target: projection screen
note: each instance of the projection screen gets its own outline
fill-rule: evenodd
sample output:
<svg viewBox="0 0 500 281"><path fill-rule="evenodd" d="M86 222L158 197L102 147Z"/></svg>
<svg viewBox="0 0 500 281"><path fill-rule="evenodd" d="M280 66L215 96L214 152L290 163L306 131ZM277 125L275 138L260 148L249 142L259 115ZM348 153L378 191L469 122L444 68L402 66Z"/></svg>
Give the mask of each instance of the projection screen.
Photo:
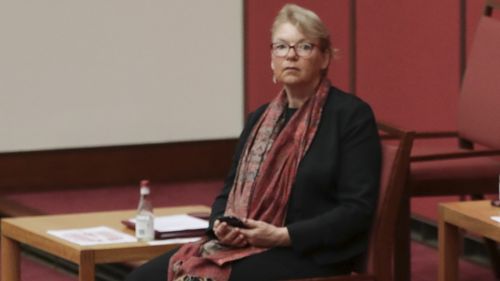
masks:
<svg viewBox="0 0 500 281"><path fill-rule="evenodd" d="M75 1L59 0L0 0L0 126L2 133L0 140L0 152L6 152L159 143L182 141L220 139L237 137L243 127L243 21L242 0L79 0Z"/></svg>

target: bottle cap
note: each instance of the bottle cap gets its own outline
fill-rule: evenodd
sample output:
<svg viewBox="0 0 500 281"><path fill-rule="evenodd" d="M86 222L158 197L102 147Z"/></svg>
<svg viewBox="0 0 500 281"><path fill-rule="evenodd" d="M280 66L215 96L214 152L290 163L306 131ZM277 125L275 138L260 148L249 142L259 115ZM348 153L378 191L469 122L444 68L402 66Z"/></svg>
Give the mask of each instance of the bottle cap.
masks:
<svg viewBox="0 0 500 281"><path fill-rule="evenodd" d="M143 195L148 195L150 194L149 181L150 180L141 180L140 185L140 194Z"/></svg>

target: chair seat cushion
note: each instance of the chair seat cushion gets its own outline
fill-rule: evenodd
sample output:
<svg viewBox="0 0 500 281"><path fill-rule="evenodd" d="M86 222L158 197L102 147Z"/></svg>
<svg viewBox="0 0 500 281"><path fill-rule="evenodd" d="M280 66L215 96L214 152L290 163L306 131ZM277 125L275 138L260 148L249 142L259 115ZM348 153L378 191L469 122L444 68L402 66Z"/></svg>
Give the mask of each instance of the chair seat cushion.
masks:
<svg viewBox="0 0 500 281"><path fill-rule="evenodd" d="M411 171L409 181L411 196L451 195L481 193L492 193L498 191L498 185L500 169L500 161L491 157L474 157L468 158L415 162L411 163ZM460 151L464 151L450 145L443 144L427 145L417 144L412 151L412 156L419 155L430 155L434 153L444 153Z"/></svg>

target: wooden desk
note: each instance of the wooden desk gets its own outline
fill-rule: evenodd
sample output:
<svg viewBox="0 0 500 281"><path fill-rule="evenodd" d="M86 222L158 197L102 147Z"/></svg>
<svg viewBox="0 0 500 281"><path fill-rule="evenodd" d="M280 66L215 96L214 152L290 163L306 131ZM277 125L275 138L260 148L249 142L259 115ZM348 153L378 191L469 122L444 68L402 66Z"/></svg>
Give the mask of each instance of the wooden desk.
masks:
<svg viewBox="0 0 500 281"><path fill-rule="evenodd" d="M95 281L95 264L130 261L145 260L155 257L176 246L177 245L152 245L142 242L90 246L80 246L47 234L47 230L79 228L98 226L104 225L129 234L134 235L133 231L122 225L120 220L135 216L135 210L122 211L40 216L1 219L1 258L2 266L1 281L20 281L20 243L26 244L75 263L79 266L79 281ZM160 208L155 208L155 215L161 215L197 212L209 212L210 208L203 206L182 206L184 207Z"/></svg>
<svg viewBox="0 0 500 281"><path fill-rule="evenodd" d="M492 216L500 216L500 208L490 206L490 201L469 201L465 202L445 203L439 204L439 232L438 236L439 242L439 266L438 281L454 281L458 280L458 263L460 244L460 240L459 229L464 229L496 241L500 241L500 223L489 218Z"/></svg>

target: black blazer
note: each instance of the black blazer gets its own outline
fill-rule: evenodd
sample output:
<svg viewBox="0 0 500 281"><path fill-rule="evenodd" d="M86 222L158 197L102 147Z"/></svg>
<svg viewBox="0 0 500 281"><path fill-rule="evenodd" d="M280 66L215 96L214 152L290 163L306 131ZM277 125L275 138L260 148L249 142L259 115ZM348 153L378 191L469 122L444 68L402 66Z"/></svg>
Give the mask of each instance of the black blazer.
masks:
<svg viewBox="0 0 500 281"><path fill-rule="evenodd" d="M309 149L300 163L290 196L285 224L289 232L293 250L302 255L309 255L320 264L328 264L348 260L366 252L371 223L375 213L378 196L381 159L380 142L375 120L371 108L359 98L332 87L329 92L317 132ZM213 203L210 221L210 230L215 219L224 213L227 199L234 180L238 162L247 138L253 127L267 107L267 103L250 115L240 138L233 160L231 169L225 181L223 190Z"/></svg>

